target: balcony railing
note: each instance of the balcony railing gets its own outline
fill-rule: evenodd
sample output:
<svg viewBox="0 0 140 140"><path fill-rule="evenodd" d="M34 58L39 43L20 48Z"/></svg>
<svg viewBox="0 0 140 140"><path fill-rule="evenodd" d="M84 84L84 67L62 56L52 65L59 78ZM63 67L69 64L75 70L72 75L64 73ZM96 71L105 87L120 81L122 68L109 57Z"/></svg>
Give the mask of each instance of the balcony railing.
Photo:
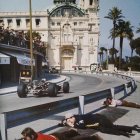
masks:
<svg viewBox="0 0 140 140"><path fill-rule="evenodd" d="M64 46L73 46L73 42L71 41L67 42L61 42L61 45Z"/></svg>

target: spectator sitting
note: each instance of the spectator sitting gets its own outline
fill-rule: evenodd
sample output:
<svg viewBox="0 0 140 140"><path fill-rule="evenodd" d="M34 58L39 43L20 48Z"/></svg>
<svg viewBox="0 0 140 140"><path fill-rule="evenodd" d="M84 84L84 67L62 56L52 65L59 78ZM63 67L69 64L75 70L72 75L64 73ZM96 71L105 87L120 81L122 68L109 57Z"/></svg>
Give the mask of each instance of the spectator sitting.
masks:
<svg viewBox="0 0 140 140"><path fill-rule="evenodd" d="M114 70L114 72L117 72L117 67L115 67Z"/></svg>
<svg viewBox="0 0 140 140"><path fill-rule="evenodd" d="M8 26L5 30L3 26L0 26L0 43L7 44L7 45L11 45L15 46L22 47L29 49L30 49L30 39L29 32L24 33L24 31L16 31L12 29L8 29L10 28ZM38 32L34 32L33 35L33 44L35 48L33 49L36 50L44 55L45 55L46 51L45 45L44 42L41 41L41 37Z"/></svg>
<svg viewBox="0 0 140 140"><path fill-rule="evenodd" d="M104 100L103 105L108 106L114 107L121 106L129 107L136 108L140 108L140 104L135 103L126 101L127 100L117 100L113 99L110 95L109 97L107 97L105 101Z"/></svg>

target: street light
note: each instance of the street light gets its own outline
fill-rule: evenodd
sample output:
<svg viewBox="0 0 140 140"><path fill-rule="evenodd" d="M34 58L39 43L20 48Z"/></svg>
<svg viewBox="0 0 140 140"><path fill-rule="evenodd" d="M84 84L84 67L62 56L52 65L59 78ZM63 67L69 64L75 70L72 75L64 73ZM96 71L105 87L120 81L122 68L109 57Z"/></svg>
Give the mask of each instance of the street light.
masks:
<svg viewBox="0 0 140 140"><path fill-rule="evenodd" d="M60 75L61 73L61 21L60 23Z"/></svg>
<svg viewBox="0 0 140 140"><path fill-rule="evenodd" d="M106 55L107 59L106 62L107 64L106 63L107 69L108 71L108 61L109 53L109 49L107 47L107 57Z"/></svg>
<svg viewBox="0 0 140 140"><path fill-rule="evenodd" d="M34 75L33 68L33 49L32 45L33 47L32 42L32 7L31 0L29 0L29 6L30 20L30 50L31 64L31 81L33 78L33 73Z"/></svg>

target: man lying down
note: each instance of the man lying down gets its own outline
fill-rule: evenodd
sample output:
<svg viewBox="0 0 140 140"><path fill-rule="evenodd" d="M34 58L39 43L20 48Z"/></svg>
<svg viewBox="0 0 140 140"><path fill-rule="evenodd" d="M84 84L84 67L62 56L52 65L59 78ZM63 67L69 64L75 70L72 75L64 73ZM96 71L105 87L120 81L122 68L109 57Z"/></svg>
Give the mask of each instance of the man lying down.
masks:
<svg viewBox="0 0 140 140"><path fill-rule="evenodd" d="M136 125L132 126L128 126L118 125L113 124L111 120L109 120L106 116L99 114L93 114L79 115L75 115L71 113L67 113L65 116L65 118L61 121L62 122L57 125L60 126L68 126L74 128L84 129L88 128L97 130L102 132L105 133L119 135L123 135L127 137L128 137L135 135L131 132L134 131L140 132L140 127Z"/></svg>

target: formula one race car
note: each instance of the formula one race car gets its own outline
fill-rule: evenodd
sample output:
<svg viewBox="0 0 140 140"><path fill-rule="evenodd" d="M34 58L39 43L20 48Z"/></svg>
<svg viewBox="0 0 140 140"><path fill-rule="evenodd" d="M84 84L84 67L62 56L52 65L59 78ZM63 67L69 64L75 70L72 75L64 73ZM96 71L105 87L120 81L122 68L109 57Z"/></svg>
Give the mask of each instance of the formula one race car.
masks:
<svg viewBox="0 0 140 140"><path fill-rule="evenodd" d="M25 82L26 81L25 76L27 72L28 74L31 73L27 70L25 71L24 72L24 78L24 82L21 82L21 80L20 83L17 88L17 93L20 98L24 98L29 94L31 93L32 94L38 97L41 96L47 95L51 97L53 97L57 96L59 90L60 92L60 90L63 91L65 93L69 93L69 88L70 90L69 83L70 82L65 82L61 85L59 85L55 83L51 83L46 80L47 79L37 80L33 80L31 83L30 79L28 82ZM27 76L27 79L29 79L29 76ZM22 79L23 79L23 78L19 78L21 79L20 80ZM20 75L23 76L23 74Z"/></svg>

